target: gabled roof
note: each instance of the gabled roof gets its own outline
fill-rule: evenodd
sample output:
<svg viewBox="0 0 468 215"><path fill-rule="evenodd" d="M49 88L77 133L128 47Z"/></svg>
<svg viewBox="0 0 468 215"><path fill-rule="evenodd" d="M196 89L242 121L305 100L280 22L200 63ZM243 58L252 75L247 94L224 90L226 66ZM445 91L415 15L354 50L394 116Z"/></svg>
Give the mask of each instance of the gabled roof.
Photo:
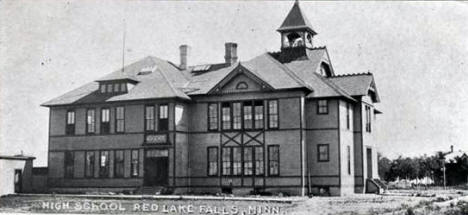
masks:
<svg viewBox="0 0 468 215"><path fill-rule="evenodd" d="M174 98L191 99L181 89L188 81L186 77L173 65L167 61L154 57L149 56L143 59L124 67L123 73L121 69L109 74L93 82L84 85L63 95L53 99L41 105L50 106L76 104L81 104L105 102L148 99L165 98ZM116 81L119 80L132 80L138 83L125 94L103 94L99 92L99 82L104 81ZM150 73L143 75L138 75L139 72L147 68L153 68Z"/></svg>
<svg viewBox="0 0 468 215"><path fill-rule="evenodd" d="M370 91L374 95L374 99L373 97L374 102L379 102L380 100L375 84L373 76L371 73L364 73L360 74L356 74L342 75L335 76L328 78L331 82L337 85L353 96L362 96L369 95Z"/></svg>
<svg viewBox="0 0 468 215"><path fill-rule="evenodd" d="M276 30L280 32L289 30L306 29L312 33L313 35L318 34L313 30L312 25L311 25L299 6L299 2L296 0L293 6L286 17L281 26Z"/></svg>

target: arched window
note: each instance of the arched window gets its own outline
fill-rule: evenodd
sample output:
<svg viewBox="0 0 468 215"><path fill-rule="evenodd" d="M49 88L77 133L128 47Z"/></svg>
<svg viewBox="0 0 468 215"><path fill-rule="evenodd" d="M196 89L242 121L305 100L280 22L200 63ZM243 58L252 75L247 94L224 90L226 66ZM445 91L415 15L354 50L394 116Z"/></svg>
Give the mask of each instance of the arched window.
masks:
<svg viewBox="0 0 468 215"><path fill-rule="evenodd" d="M300 34L299 34L295 32L288 34L287 37L289 43L289 47L292 47L303 46L304 42Z"/></svg>
<svg viewBox="0 0 468 215"><path fill-rule="evenodd" d="M322 63L320 67L320 74L325 77L330 77L331 75L331 71L329 65L323 62Z"/></svg>
<svg viewBox="0 0 468 215"><path fill-rule="evenodd" d="M239 90L248 89L248 86L246 82L240 82L236 85L236 89L241 89Z"/></svg>

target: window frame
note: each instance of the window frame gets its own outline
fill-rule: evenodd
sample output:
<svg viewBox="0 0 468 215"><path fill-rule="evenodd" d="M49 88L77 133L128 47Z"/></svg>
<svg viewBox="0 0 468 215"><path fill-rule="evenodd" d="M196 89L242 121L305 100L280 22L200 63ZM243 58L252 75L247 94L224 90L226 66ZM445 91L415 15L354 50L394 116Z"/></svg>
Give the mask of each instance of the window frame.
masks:
<svg viewBox="0 0 468 215"><path fill-rule="evenodd" d="M217 131L219 128L219 112L218 103L216 103L210 102L209 104L208 102L207 119L207 123L208 131ZM213 104L215 112L214 114L213 112L214 116L212 114L210 109ZM215 126L216 127L212 127L212 120L216 121L215 122L214 124Z"/></svg>
<svg viewBox="0 0 468 215"><path fill-rule="evenodd" d="M277 99L269 99L271 100L267 100L267 123L268 129L279 129L280 116L279 113L279 100ZM270 107L270 103L271 103L274 102L276 103L276 113L272 113ZM276 116L276 125L274 126L272 126L272 120L273 116Z"/></svg>
<svg viewBox="0 0 468 215"><path fill-rule="evenodd" d="M221 130L227 131L232 130L232 102L222 102L221 105ZM229 120L227 121L224 120L224 109L230 110L229 111L229 113L225 116L229 117ZM224 128L225 124L230 126L228 127L230 128ZM226 104L229 106L224 106L224 104Z"/></svg>
<svg viewBox="0 0 468 215"><path fill-rule="evenodd" d="M114 127L115 133L125 133L125 106L118 106L116 107L115 108L115 114ZM118 116L119 110L119 108L122 108L122 117L121 120ZM119 124L120 120L122 123L122 130L119 130Z"/></svg>
<svg viewBox="0 0 468 215"><path fill-rule="evenodd" d="M99 178L110 178L110 155L111 151L109 150L99 150L99 166L98 164L99 169L98 174ZM105 152L107 152L107 153L106 167L107 175L102 174L102 170L100 169L104 168L101 166L102 160L102 154Z"/></svg>
<svg viewBox="0 0 468 215"><path fill-rule="evenodd" d="M232 162L233 158L232 152L232 148L231 146L221 147L221 173L220 171L221 176L232 176L233 170ZM224 159L225 149L229 152L229 157L228 155L229 160L230 161L226 163L229 163L229 170L226 174L224 171L225 167L224 163L225 163Z"/></svg>
<svg viewBox="0 0 468 215"><path fill-rule="evenodd" d="M140 154L141 154L139 149L131 149L130 152L131 153L130 158L130 177L135 178L139 177L140 175ZM132 174L134 173L133 168L134 168L134 164L133 161L136 160L136 175ZM136 151L136 159L135 159L133 151Z"/></svg>
<svg viewBox="0 0 468 215"><path fill-rule="evenodd" d="M100 133L103 134L110 134L110 116L111 118L110 108L106 107L102 107L101 109L100 116ZM103 119L105 110L107 113L107 119L106 123Z"/></svg>
<svg viewBox="0 0 468 215"><path fill-rule="evenodd" d="M329 101L326 99L320 99L318 100L317 101L317 111L316 111L318 115L327 115L329 112ZM320 108L325 108L325 111L324 111ZM321 104L321 102L325 102L325 104Z"/></svg>
<svg viewBox="0 0 468 215"><path fill-rule="evenodd" d="M317 144L317 162L329 162L330 160L330 150L329 145L331 144ZM320 149L321 147L325 147L326 149L326 159L322 158L321 158L320 154L321 156Z"/></svg>
<svg viewBox="0 0 468 215"><path fill-rule="evenodd" d="M207 176L210 177L217 177L219 174L220 165L219 164L219 151L218 146L211 146L207 147ZM213 150L213 148L216 155L216 171L214 174L210 174L211 172L210 173L211 168L211 164L215 162L210 161L211 155L211 151L209 150Z"/></svg>
<svg viewBox="0 0 468 215"><path fill-rule="evenodd" d="M268 176L280 176L280 145L274 144L276 145L268 145L268 149L267 147L268 153ZM276 162L278 163L277 168L277 173L273 174L271 172L271 160L272 162L271 154L272 148L277 148L278 153Z"/></svg>
<svg viewBox="0 0 468 215"><path fill-rule="evenodd" d="M85 178L94 178L95 176L95 167L96 155L96 151L85 151L85 158L84 156L85 161L84 168L85 168L84 175ZM90 160L92 165L88 165L87 161L88 155L88 154L92 154L93 159L91 160ZM91 173L91 175L88 175L88 169L89 169L93 170L89 173Z"/></svg>
<svg viewBox="0 0 468 215"><path fill-rule="evenodd" d="M349 131L351 128L351 115L350 110L351 112L351 107L349 106L351 106L349 102L346 102L346 126Z"/></svg>
<svg viewBox="0 0 468 215"><path fill-rule="evenodd" d="M252 118L253 122L253 129L256 130L261 130L265 128L265 104L264 100L255 100L252 102L253 106L252 112L253 116ZM261 107L261 120L257 120L257 107ZM259 121L261 122L261 126L258 126L257 121ZM261 103L261 105L259 105L257 104Z"/></svg>
<svg viewBox="0 0 468 215"><path fill-rule="evenodd" d="M86 109L86 116L85 114L86 120L85 118L86 126L86 134L89 135L96 134L96 109L94 108L90 108ZM89 113L91 110L93 113L92 123L93 131L89 131L90 125L90 123L88 123L88 119Z"/></svg>
<svg viewBox="0 0 468 215"><path fill-rule="evenodd" d="M116 178L124 178L125 176L125 150L121 149L117 150L113 150L114 152L113 163L114 161L113 170L114 172L113 177ZM117 153L120 152L122 153L122 160L118 162L117 157ZM118 167L117 164L120 164L121 166L121 170L122 170L121 174L117 175L118 170L117 172Z"/></svg>
<svg viewBox="0 0 468 215"><path fill-rule="evenodd" d="M68 109L70 110L67 110L66 115L65 130L65 134L68 135L75 135L76 133L76 111L72 109ZM73 123L69 123L69 114L72 113L73 113Z"/></svg>
<svg viewBox="0 0 468 215"><path fill-rule="evenodd" d="M75 177L74 175L75 167L75 152L73 151L64 151L64 178L71 179ZM69 168L70 167L72 168Z"/></svg>
<svg viewBox="0 0 468 215"><path fill-rule="evenodd" d="M155 105L145 105L144 114L144 131L147 132L154 132L156 130L156 126L155 124L156 120L155 113ZM152 110L152 118L148 118L148 112L149 114L148 108L151 108ZM148 125L151 125L152 127L153 128L148 128ZM148 123L149 120L152 123Z"/></svg>
<svg viewBox="0 0 468 215"><path fill-rule="evenodd" d="M351 149L350 145L347 145L347 167L348 175L351 175Z"/></svg>
<svg viewBox="0 0 468 215"><path fill-rule="evenodd" d="M169 104L159 104L157 110L158 108L158 116L157 114L158 123L157 130L160 131L168 131L169 129ZM165 108L165 112L162 111L164 111ZM162 114L164 113L164 115ZM156 129L156 126L155 127Z"/></svg>
<svg viewBox="0 0 468 215"><path fill-rule="evenodd" d="M242 102L238 101L234 101L236 102L231 102L230 106L231 108L231 129L234 130L241 130L244 128L243 123L243 107ZM238 107L237 112L235 106L238 105ZM235 126L239 125L238 126L238 127Z"/></svg>

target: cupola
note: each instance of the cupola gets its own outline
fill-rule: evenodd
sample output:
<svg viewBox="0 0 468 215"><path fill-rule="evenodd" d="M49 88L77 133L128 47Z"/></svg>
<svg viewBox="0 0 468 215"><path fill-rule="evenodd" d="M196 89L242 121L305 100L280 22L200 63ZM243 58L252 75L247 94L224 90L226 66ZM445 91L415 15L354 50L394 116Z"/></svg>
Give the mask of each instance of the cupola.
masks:
<svg viewBox="0 0 468 215"><path fill-rule="evenodd" d="M296 0L293 6L286 17L281 26L276 30L281 33L281 49L293 48L298 47L304 47L313 48L313 44L312 41L313 37L317 34L313 29L311 25L299 6L299 1Z"/></svg>

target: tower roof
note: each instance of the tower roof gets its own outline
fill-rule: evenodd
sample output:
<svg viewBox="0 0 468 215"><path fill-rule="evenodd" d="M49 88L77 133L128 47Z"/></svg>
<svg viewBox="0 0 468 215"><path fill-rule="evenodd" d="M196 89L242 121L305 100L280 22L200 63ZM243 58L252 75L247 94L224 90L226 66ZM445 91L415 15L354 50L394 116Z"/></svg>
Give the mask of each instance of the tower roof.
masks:
<svg viewBox="0 0 468 215"><path fill-rule="evenodd" d="M299 5L299 1L297 0L296 0L293 6L289 12L287 16L280 27L277 31L281 32L290 30L294 30L305 29L309 31L313 34L317 34L313 29L307 18L302 11Z"/></svg>

